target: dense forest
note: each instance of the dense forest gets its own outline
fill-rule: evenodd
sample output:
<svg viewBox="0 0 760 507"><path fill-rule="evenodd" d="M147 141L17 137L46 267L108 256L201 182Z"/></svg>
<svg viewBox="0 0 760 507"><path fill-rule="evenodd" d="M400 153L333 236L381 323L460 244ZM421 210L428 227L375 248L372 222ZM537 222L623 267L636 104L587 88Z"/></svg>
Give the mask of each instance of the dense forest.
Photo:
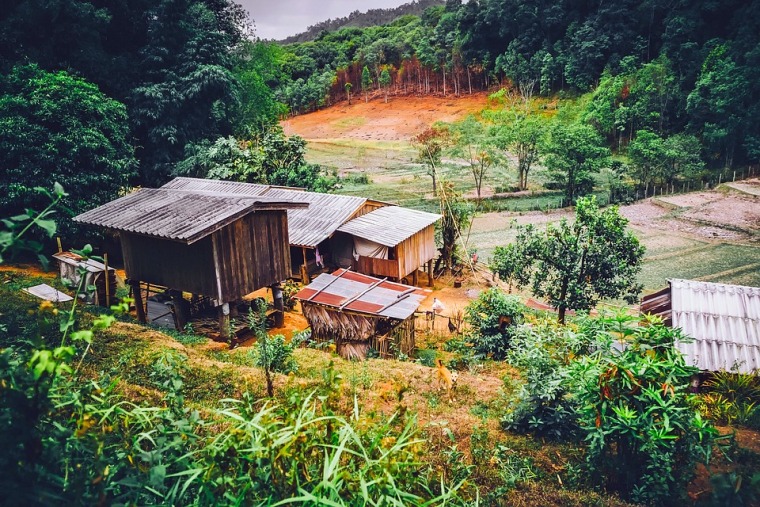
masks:
<svg viewBox="0 0 760 507"><path fill-rule="evenodd" d="M450 0L443 6L429 8L420 16L403 16L384 26L345 28L332 33L322 32L315 41L274 48L282 72L271 81L277 96L293 113L306 112L345 98L350 93L370 92L385 87L393 93L456 95L511 85L524 96L594 93L587 119L616 149L631 141L639 130L652 131L663 138L683 132L697 137L704 144L704 157L711 167L756 163L760 157L760 128L753 120L759 113L760 86L757 75L760 62L760 3L747 1L719 2L710 1L532 2L521 0L487 0L466 2Z"/></svg>
<svg viewBox="0 0 760 507"><path fill-rule="evenodd" d="M710 170L754 164L760 159L760 127L752 119L760 115L760 2L568 2L537 4L520 0L450 1L424 10L420 16L404 15L385 25L321 32L315 41L284 45L256 40L248 14L230 0L97 1L93 0L13 0L0 15L0 149L3 174L0 211L9 215L24 206L43 207L44 201L34 189L55 180L67 180L71 191L65 203L71 214L104 201L125 185L158 185L179 174L216 177L329 189L331 177L304 161L305 143L298 137L286 138L276 123L286 114L299 114L352 97L367 100L371 94L427 94L451 96L508 88L525 97L587 97L582 118L613 151L638 157L639 185L649 189L650 161L664 159L663 153L695 152ZM674 184L674 175L703 171L695 157L660 168L659 185ZM74 146L76 139L88 140L84 145ZM52 134L56 142L44 142Z"/></svg>
<svg viewBox="0 0 760 507"><path fill-rule="evenodd" d="M398 7L382 9L370 9L364 12L357 10L353 11L347 16L326 20L308 27L306 31L286 38L279 42L286 44L310 41L318 37L323 32L330 32L349 27L367 27L386 24L403 15L421 15L429 7L441 5L445 2L439 0L414 0Z"/></svg>

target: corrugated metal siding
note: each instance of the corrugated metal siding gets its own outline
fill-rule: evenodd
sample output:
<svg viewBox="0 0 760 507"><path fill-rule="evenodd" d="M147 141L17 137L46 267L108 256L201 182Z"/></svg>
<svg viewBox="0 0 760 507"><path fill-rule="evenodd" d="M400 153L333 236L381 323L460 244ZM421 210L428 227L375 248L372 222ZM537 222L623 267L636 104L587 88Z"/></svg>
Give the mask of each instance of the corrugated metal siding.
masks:
<svg viewBox="0 0 760 507"><path fill-rule="evenodd" d="M261 196L222 197L213 195L203 195L187 191L160 188L162 189L141 189L75 217L74 221L121 231L189 243L196 241L256 209L284 209L293 204Z"/></svg>
<svg viewBox="0 0 760 507"><path fill-rule="evenodd" d="M679 343L678 347L687 357L689 363L703 370L713 371L738 369L738 371L746 373L760 368L760 288L684 280L670 280L672 312L672 327L683 329L683 333L695 339L693 343Z"/></svg>
<svg viewBox="0 0 760 507"><path fill-rule="evenodd" d="M436 214L395 206L388 206L376 210L354 219L341 226L337 230L390 247L395 246L438 221L442 217Z"/></svg>
<svg viewBox="0 0 760 507"><path fill-rule="evenodd" d="M409 318L417 309L421 303L428 295L430 291L392 282L385 281L374 287L347 305L343 309L351 311L403 320ZM369 288L373 284L381 281L381 279L346 271L341 269L331 274L322 274L309 285L301 290L295 297L302 300L307 300L311 297L310 303L334 307L338 307Z"/></svg>

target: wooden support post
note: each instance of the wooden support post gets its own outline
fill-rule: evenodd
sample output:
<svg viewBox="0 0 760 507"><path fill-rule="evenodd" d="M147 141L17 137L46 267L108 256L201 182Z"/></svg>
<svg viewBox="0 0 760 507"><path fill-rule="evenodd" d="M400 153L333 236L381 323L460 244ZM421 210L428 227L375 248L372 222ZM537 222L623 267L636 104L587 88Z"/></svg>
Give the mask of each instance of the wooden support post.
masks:
<svg viewBox="0 0 760 507"><path fill-rule="evenodd" d="M106 302L105 307L108 308L111 306L110 289L110 280L108 264L108 256L105 252L103 257L105 269L104 268L105 284L105 298Z"/></svg>
<svg viewBox="0 0 760 507"><path fill-rule="evenodd" d="M227 340L230 338L230 308L229 303L224 303L218 307L219 324L219 328L220 338Z"/></svg>
<svg viewBox="0 0 760 507"><path fill-rule="evenodd" d="M412 285L417 286L418 284L418 269L415 269L412 276Z"/></svg>
<svg viewBox="0 0 760 507"><path fill-rule="evenodd" d="M274 318L274 325L278 328L283 327L284 323L284 304L282 288L280 282L272 284L271 288L273 297L273 304L275 311Z"/></svg>
<svg viewBox="0 0 760 507"><path fill-rule="evenodd" d="M432 259L428 261L427 266L428 276L429 280L428 284L430 287L434 287L433 271L433 261Z"/></svg>
<svg viewBox="0 0 760 507"><path fill-rule="evenodd" d="M129 283L132 288L132 291L134 299L138 322L142 323L146 323L146 314L144 304L143 306L142 294L139 280L129 280Z"/></svg>
<svg viewBox="0 0 760 507"><path fill-rule="evenodd" d="M308 266L306 248L302 247L303 264L302 265L301 271L302 283L307 286L310 282L308 272Z"/></svg>

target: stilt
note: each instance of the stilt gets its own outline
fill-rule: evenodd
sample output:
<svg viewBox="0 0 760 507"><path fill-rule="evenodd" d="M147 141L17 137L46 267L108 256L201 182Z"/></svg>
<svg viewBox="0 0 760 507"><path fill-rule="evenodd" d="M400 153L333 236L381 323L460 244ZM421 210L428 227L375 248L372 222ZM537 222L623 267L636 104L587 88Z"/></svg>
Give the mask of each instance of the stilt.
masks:
<svg viewBox="0 0 760 507"><path fill-rule="evenodd" d="M218 307L219 325L219 331L221 339L228 340L230 337L230 308L229 303L224 303Z"/></svg>
<svg viewBox="0 0 760 507"><path fill-rule="evenodd" d="M430 287L434 287L433 271L433 261L432 259L428 261L427 266L428 276L429 280L428 284Z"/></svg>
<svg viewBox="0 0 760 507"><path fill-rule="evenodd" d="M134 299L138 322L142 323L146 323L146 314L145 309L142 298L142 294L139 280L129 280L128 282L132 289L132 292Z"/></svg>
<svg viewBox="0 0 760 507"><path fill-rule="evenodd" d="M307 286L310 282L308 272L307 253L305 247L302 247L302 251L303 261L301 269L301 273L302 283Z"/></svg>
<svg viewBox="0 0 760 507"><path fill-rule="evenodd" d="M415 269L412 276L412 285L417 286L418 284L418 269Z"/></svg>
<svg viewBox="0 0 760 507"><path fill-rule="evenodd" d="M277 328L283 327L284 323L284 304L282 288L279 282L272 285L271 287L273 298L273 305L275 310L274 319L274 323Z"/></svg>

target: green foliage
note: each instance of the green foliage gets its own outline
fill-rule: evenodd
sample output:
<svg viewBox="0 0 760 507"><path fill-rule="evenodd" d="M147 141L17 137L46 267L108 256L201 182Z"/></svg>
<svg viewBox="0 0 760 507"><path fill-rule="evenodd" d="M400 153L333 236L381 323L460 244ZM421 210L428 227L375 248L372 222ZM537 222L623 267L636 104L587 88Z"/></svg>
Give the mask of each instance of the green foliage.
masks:
<svg viewBox="0 0 760 507"><path fill-rule="evenodd" d="M368 91L372 85L372 80L370 72L367 66L364 66L361 76L361 85L365 95L365 103L368 99Z"/></svg>
<svg viewBox="0 0 760 507"><path fill-rule="evenodd" d="M503 156L497 145L496 139L491 134L485 126L472 115L468 115L466 119L449 127L453 138L451 154L462 159L468 164L473 178L478 199L480 200L483 180L491 168L503 162Z"/></svg>
<svg viewBox="0 0 760 507"><path fill-rule="evenodd" d="M522 382L510 381L514 388L508 400L506 411L501 420L502 427L520 433L531 433L554 440L565 440L574 438L578 436L577 415L577 403L571 398L572 389L569 364L577 356L588 351L590 338L583 333L577 332L546 320L541 320L530 326L518 326L513 333L510 350L507 355L508 362L521 370Z"/></svg>
<svg viewBox="0 0 760 507"><path fill-rule="evenodd" d="M476 352L483 357L490 357L496 360L502 360L506 357L516 325L521 323L524 313L526 309L518 296L511 296L496 288L491 288L479 295L477 299L471 302L465 309L466 314L465 319L470 324L472 335L469 337L473 344Z"/></svg>
<svg viewBox="0 0 760 507"><path fill-rule="evenodd" d="M452 183L444 181L440 183L439 200L442 218L436 225L436 233L439 240L441 256L437 262L442 262L446 269L452 270L459 261L460 250L464 231L469 228L474 214L474 209L472 205L462 199L460 194L455 190Z"/></svg>
<svg viewBox="0 0 760 507"><path fill-rule="evenodd" d="M287 106L276 99L272 85L281 81L284 77L282 71L282 49L276 44L259 41L253 42L245 40L237 52L237 64L234 70L239 86L240 106L235 131L236 135L246 138L265 127L275 124L287 111Z"/></svg>
<svg viewBox="0 0 760 507"><path fill-rule="evenodd" d="M573 204L578 198L588 194L593 190L593 175L608 163L609 150L602 145L602 141L597 133L591 126L582 124L572 124L566 125L558 123L551 128L549 137L544 147L544 163L551 173L553 178L564 187L566 201Z"/></svg>
<svg viewBox="0 0 760 507"><path fill-rule="evenodd" d="M291 340L288 344L283 335L276 335L267 339L266 346L258 342L255 347L251 352L255 365L263 368L267 368L275 372L286 374L298 371L298 364L292 356L293 352L300 344Z"/></svg>
<svg viewBox="0 0 760 507"><path fill-rule="evenodd" d="M186 152L186 158L175 169L178 174L216 179L285 186L301 187L316 191L327 191L335 185L334 179L324 174L320 167L305 161L306 141L297 135L287 137L278 124L257 132L253 138L248 140L238 140L232 137L220 138L210 145L206 144L189 146Z"/></svg>
<svg viewBox="0 0 760 507"><path fill-rule="evenodd" d="M594 196L577 200L575 220L571 226L564 218L558 225L549 224L544 231L538 231L533 225L519 226L515 243L495 249L491 269L505 280L515 281L519 286L529 285L536 296L544 298L559 311L559 321L564 322L566 309L587 310L595 307L601 298L621 298L634 302L643 288L635 279L641 267L644 250L634 235L626 229L627 221L614 206L600 211Z"/></svg>
<svg viewBox="0 0 760 507"><path fill-rule="evenodd" d="M413 138L412 142L417 151L417 162L425 165L427 174L432 177L433 194L437 195L438 191L437 184L437 169L441 162L441 158L444 150L450 143L450 134L448 129L438 125L435 125L426 129Z"/></svg>
<svg viewBox="0 0 760 507"><path fill-rule="evenodd" d="M684 486L693 474L696 463L709 461L718 433L694 408L694 396L689 391L690 379L698 370L686 364L683 356L674 346L675 341L684 339L680 331L665 327L659 322L652 321L648 325L629 329L630 340L622 351L612 345L615 334L597 335L597 350L573 363L571 371L578 408L579 427L588 445L585 467L589 479L620 492L635 502L653 505L664 505L685 496ZM630 323L636 322L636 317L630 317Z"/></svg>
<svg viewBox="0 0 760 507"><path fill-rule="evenodd" d="M704 392L699 398L699 408L703 415L720 424L732 424L760 426L760 380L757 375L721 371L713 374L703 384Z"/></svg>
<svg viewBox="0 0 760 507"><path fill-rule="evenodd" d="M55 192L61 199L59 214L69 217L116 198L125 186L135 167L133 150L128 141L127 111L123 105L107 97L92 84L63 72L49 73L35 65L15 66L11 72L0 77L0 216L16 217L29 214L26 209L44 209L49 202L50 182L65 182L69 193ZM37 223L45 228L49 238L54 218L47 217ZM59 223L62 234L70 234L75 230L69 220ZM32 239L42 239L36 233Z"/></svg>
<svg viewBox="0 0 760 507"><path fill-rule="evenodd" d="M518 190L526 190L528 186L528 175L534 164L538 161L541 147L544 142L544 124L535 116L524 116L520 115L513 122L500 122L495 128L495 142L498 147L511 153L517 157Z"/></svg>

